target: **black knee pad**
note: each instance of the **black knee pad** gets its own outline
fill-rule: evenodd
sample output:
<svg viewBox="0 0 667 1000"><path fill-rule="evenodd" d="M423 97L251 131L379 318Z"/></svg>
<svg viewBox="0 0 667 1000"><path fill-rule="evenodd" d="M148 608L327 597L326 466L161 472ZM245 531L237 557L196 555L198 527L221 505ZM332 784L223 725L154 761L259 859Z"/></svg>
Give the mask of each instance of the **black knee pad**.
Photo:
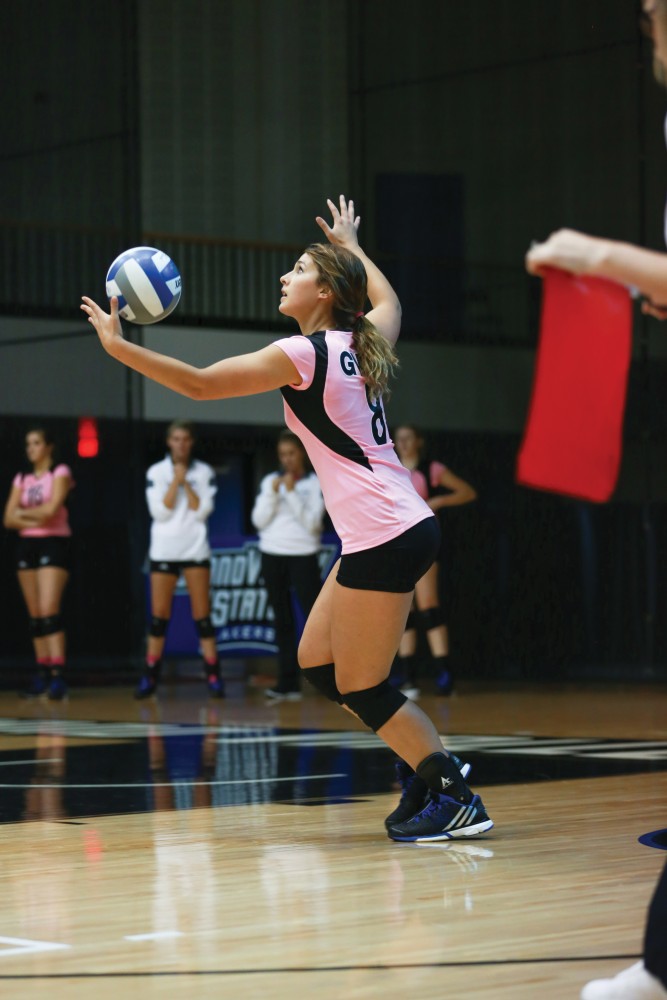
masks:
<svg viewBox="0 0 667 1000"><path fill-rule="evenodd" d="M442 608L437 607L418 611L417 613L421 626L426 632L437 627L445 624L444 614Z"/></svg>
<svg viewBox="0 0 667 1000"><path fill-rule="evenodd" d="M63 631L63 622L62 617L59 613L55 615L45 616L36 620L38 623L38 631L37 636L44 637Z"/></svg>
<svg viewBox="0 0 667 1000"><path fill-rule="evenodd" d="M412 609L408 616L405 627L405 631L410 631L416 629L418 625L418 622L416 614Z"/></svg>
<svg viewBox="0 0 667 1000"><path fill-rule="evenodd" d="M380 684L368 689L343 694L343 703L347 706L371 729L376 732L386 724L407 700L406 696L399 690L391 685L385 680Z"/></svg>
<svg viewBox="0 0 667 1000"><path fill-rule="evenodd" d="M41 627L41 619L39 618L29 617L29 629L31 638L38 638L42 636Z"/></svg>
<svg viewBox="0 0 667 1000"><path fill-rule="evenodd" d="M328 699L339 704L343 705L343 697L338 689L336 684L334 663L314 667L302 669L302 676L307 680L321 693Z"/></svg>
<svg viewBox="0 0 667 1000"><path fill-rule="evenodd" d="M215 638L215 630L209 616L197 620L195 620L195 624L199 637L203 639Z"/></svg>
<svg viewBox="0 0 667 1000"><path fill-rule="evenodd" d="M164 637L169 623L169 619L162 618L152 615L149 630L149 635L156 638L160 638Z"/></svg>

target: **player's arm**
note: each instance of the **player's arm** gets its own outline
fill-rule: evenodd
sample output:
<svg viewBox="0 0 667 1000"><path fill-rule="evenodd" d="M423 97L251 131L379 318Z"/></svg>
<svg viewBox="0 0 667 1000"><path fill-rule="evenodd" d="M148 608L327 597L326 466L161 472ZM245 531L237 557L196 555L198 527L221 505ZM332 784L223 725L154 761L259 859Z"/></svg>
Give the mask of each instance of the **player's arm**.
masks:
<svg viewBox="0 0 667 1000"><path fill-rule="evenodd" d="M141 374L183 395L196 400L208 400L239 397L261 393L290 384L298 385L303 381L294 364L280 348L270 345L256 352L227 359L202 369L132 343L124 339L118 312L118 299L113 297L110 304L111 312L106 314L90 297L84 296L81 307L96 330L103 347L112 357Z"/></svg>
<svg viewBox="0 0 667 1000"><path fill-rule="evenodd" d="M628 286L635 286L651 302L647 312L652 308L660 311L667 306L667 254L649 250L632 244L597 238L573 230L563 229L553 233L545 242L532 246L526 257L526 267L530 273L539 275L545 267L555 267L577 274L585 274L609 279Z"/></svg>
<svg viewBox="0 0 667 1000"><path fill-rule="evenodd" d="M38 526L50 521L66 501L71 488L71 477L67 475L55 476L53 483L53 489L51 498L43 503L34 507L26 508L21 515L24 528L27 524Z"/></svg>
<svg viewBox="0 0 667 1000"><path fill-rule="evenodd" d="M434 511L446 507L462 505L469 503L477 499L477 494L473 486L447 469L443 467L438 478L438 485L446 488L449 492L445 495L430 498L427 502Z"/></svg>
<svg viewBox="0 0 667 1000"><path fill-rule="evenodd" d="M367 290L372 309L367 313L367 317L381 334L393 345L399 338L402 312L399 299L390 283L380 270L367 256L358 244L358 229L361 217L354 215L354 202L340 195L340 211L330 199L326 200L332 215L333 226L329 226L323 218L317 216L316 221L330 242L342 246L357 256L363 263L367 276Z"/></svg>
<svg viewBox="0 0 667 1000"><path fill-rule="evenodd" d="M21 492L20 486L13 485L11 489L4 509L3 518L3 526L9 530L19 530L28 526L28 523L22 518L22 510L20 506Z"/></svg>

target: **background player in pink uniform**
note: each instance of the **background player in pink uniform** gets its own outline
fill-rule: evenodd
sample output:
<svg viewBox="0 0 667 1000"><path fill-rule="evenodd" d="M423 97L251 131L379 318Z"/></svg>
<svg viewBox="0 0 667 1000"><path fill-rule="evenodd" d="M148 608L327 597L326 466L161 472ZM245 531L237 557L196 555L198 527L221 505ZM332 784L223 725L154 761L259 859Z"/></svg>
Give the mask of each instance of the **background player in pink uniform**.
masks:
<svg viewBox="0 0 667 1000"><path fill-rule="evenodd" d="M453 677L449 659L449 636L439 592L439 574L440 555L415 586L415 599L416 611L411 611L394 666L397 679L407 697L418 697L416 656L418 627L425 631L431 655L437 690L441 695L449 695L453 688ZM434 512L469 503L478 498L475 489L440 462L424 458L424 437L414 425L402 424L394 430L396 450L402 464L410 470L413 486Z"/></svg>
<svg viewBox="0 0 667 1000"><path fill-rule="evenodd" d="M412 768L415 782L430 794L426 805L403 822L392 813L388 834L396 840L433 840L480 834L492 826L480 798L469 789L455 760L444 749L434 725L421 709L388 683L389 672L405 626L416 583L432 562L439 546L439 529L432 511L413 489L408 470L401 465L389 437L382 398L395 358L393 347L400 332L401 307L391 285L358 245L354 206L341 195L340 210L329 200L333 226L317 219L330 244L311 244L281 281L280 313L296 319L302 334L283 339L259 351L199 369L124 340L115 298L109 315L85 295L82 308L97 331L104 349L120 362L193 399L228 398L278 389L283 393L286 425L302 440L317 475L332 522L342 542L342 556L326 580L306 624L299 648L299 662L307 679L326 696L354 713ZM373 308L367 317L363 312L367 294Z"/></svg>
<svg viewBox="0 0 667 1000"><path fill-rule="evenodd" d="M552 234L544 243L533 246L526 256L527 269L534 274L540 274L543 267L556 267L577 274L587 274L609 279L638 289L644 297L642 312L663 320L667 318L667 255L630 244L596 237L563 228ZM583 987L581 1000L667 1000L667 864L657 884L649 909L644 941L643 959L611 979L593 980ZM653 41L654 69L659 84L667 85L667 0L642 0L642 25ZM665 238L667 242L667 212L665 218Z"/></svg>
<svg viewBox="0 0 667 1000"><path fill-rule="evenodd" d="M48 432L41 427L29 430L25 440L27 457L32 471L15 475L5 508L3 522L5 527L18 532L17 561L18 579L30 618L30 629L38 669L24 694L37 696L47 692L51 700L62 700L67 690L62 675L65 663L65 633L61 614L63 594L69 577L71 531L65 504L73 483L69 466L54 463L54 443Z"/></svg>

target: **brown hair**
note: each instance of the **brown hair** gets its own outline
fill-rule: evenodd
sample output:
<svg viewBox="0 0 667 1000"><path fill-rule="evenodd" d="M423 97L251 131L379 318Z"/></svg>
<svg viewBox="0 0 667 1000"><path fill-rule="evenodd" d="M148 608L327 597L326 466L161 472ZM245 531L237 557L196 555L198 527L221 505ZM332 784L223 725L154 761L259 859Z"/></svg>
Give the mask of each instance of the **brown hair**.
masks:
<svg viewBox="0 0 667 1000"><path fill-rule="evenodd" d="M333 296L333 317L339 330L352 330L353 336L352 345L357 356L361 373L371 394L375 398L388 394L388 383L398 365L398 359L390 343L363 314L367 293L367 276L363 264L355 254L337 245L316 243L307 247L305 252L310 256L318 270L322 284L330 288Z"/></svg>
<svg viewBox="0 0 667 1000"><path fill-rule="evenodd" d="M167 440L175 430L182 430L188 433L193 440L193 442L196 441L196 432L194 423L192 421L176 419L169 424L166 433Z"/></svg>

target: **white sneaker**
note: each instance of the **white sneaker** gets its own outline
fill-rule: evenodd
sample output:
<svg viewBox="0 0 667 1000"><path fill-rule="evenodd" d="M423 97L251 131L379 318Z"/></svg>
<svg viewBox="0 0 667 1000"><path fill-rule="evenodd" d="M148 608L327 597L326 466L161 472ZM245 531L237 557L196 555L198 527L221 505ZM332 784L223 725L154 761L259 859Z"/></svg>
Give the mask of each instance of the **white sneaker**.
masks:
<svg viewBox="0 0 667 1000"><path fill-rule="evenodd" d="M300 690L283 691L278 688L269 688L264 691L264 695L267 701L278 702L287 701L294 702L302 700L302 694Z"/></svg>
<svg viewBox="0 0 667 1000"><path fill-rule="evenodd" d="M400 687L400 691L410 700L415 701L419 698L420 694L420 689L416 685L409 683L405 683Z"/></svg>
<svg viewBox="0 0 667 1000"><path fill-rule="evenodd" d="M630 967L624 970L611 979L594 980L585 985L581 993L581 1000L667 1000L667 991L659 981L645 969L643 961L639 961Z"/></svg>

